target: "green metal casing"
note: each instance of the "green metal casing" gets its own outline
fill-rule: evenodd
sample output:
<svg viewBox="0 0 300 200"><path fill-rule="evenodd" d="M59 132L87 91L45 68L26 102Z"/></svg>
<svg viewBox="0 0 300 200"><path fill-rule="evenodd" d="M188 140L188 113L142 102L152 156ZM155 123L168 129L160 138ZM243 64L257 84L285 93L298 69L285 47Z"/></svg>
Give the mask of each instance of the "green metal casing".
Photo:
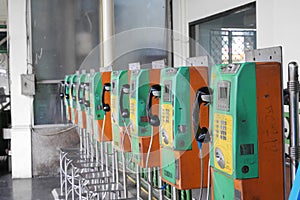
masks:
<svg viewBox="0 0 300 200"><path fill-rule="evenodd" d="M90 100L91 110L92 116L94 120L103 120L104 114L104 112L102 108L102 87L102 77L100 72L96 72L92 77L91 84L91 89Z"/></svg>
<svg viewBox="0 0 300 200"><path fill-rule="evenodd" d="M121 115L120 111L119 102L121 89L123 85L128 84L128 71L126 70L121 70L119 71L113 71L111 75L111 107L112 127L113 139L114 145L118 146L116 147L121 147L120 129L119 127L123 127L128 125L129 121L129 118L123 118ZM128 95L124 95L123 102L122 101L123 106L129 110L129 99Z"/></svg>
<svg viewBox="0 0 300 200"><path fill-rule="evenodd" d="M85 83L84 85L85 89L83 90L84 100L85 101L86 101L90 102L92 90L91 91L92 80L92 76L94 75L90 74L87 74L85 79ZM90 105L86 105L84 102L84 107L86 111L87 115L91 115L92 114Z"/></svg>
<svg viewBox="0 0 300 200"><path fill-rule="evenodd" d="M66 75L64 81L65 81L64 96L64 102L66 109L66 118L68 119L72 117L70 115L69 117L68 107L70 107L70 102L72 98L70 94L71 79L72 75Z"/></svg>
<svg viewBox="0 0 300 200"><path fill-rule="evenodd" d="M178 179L178 174L176 174L176 165L178 164L175 157L174 150L181 151L186 151L192 149L192 134L190 125L191 121L190 112L190 91L191 93L189 67L180 67L178 68L166 68L161 70L161 80L160 82L162 90L161 92L160 107L160 119L161 123L160 130L160 136L162 168L162 178L176 184L176 176Z"/></svg>
<svg viewBox="0 0 300 200"><path fill-rule="evenodd" d="M131 71L130 82L130 117L131 125L130 127L132 139L132 148L133 158L136 162L140 162L140 156L143 152L140 152L139 143L139 137L151 136L151 132L152 128L148 122L147 119L146 107L148 95L150 87L150 82L149 73L150 69L143 69Z"/></svg>
<svg viewBox="0 0 300 200"><path fill-rule="evenodd" d="M87 131L88 133L92 133L92 119L91 117L92 111L90 102L92 90L91 91L92 79L93 74L90 74L90 73L86 75L85 80L83 92L84 100L84 104L83 104L86 114L86 119ZM88 104L86 103L89 102Z"/></svg>
<svg viewBox="0 0 300 200"><path fill-rule="evenodd" d="M83 102L81 104L80 99L84 100L82 99L84 99L83 89L84 91L84 85L86 77L86 74L81 74L78 79L77 86L77 93L76 97L77 101L76 100L77 104L78 114L78 123L80 127L82 127L84 122L83 121L84 119L82 118L83 116L82 112L85 112L85 107Z"/></svg>
<svg viewBox="0 0 300 200"><path fill-rule="evenodd" d="M75 110L77 107L77 84L78 76L77 74L73 74L72 76L71 74L70 83L70 89L69 87L70 99L71 115L72 115L71 118L73 123L75 120Z"/></svg>
<svg viewBox="0 0 300 200"><path fill-rule="evenodd" d="M214 199L230 199L234 199L234 179L245 179L258 177L258 144L256 95L256 63L244 63L234 65L235 70L232 68L228 69L226 65L219 65L212 68L211 86L213 90L213 102L210 111L210 132L212 135L212 143L214 145L210 155L210 163L214 170ZM221 153L224 158L220 159Z"/></svg>
<svg viewBox="0 0 300 200"><path fill-rule="evenodd" d="M97 121L99 120L103 120L105 113L102 108L102 104L101 100L102 94L102 77L100 72L97 72L92 76L91 85L90 103L91 109L91 113L93 121L93 127L95 140L97 140L98 136L98 128Z"/></svg>

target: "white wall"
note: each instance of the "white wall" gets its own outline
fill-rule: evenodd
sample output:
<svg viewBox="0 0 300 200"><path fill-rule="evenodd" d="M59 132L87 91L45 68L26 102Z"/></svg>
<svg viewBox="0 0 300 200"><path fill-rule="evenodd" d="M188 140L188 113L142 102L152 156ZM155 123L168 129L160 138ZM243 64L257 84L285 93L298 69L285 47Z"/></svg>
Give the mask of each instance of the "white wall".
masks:
<svg viewBox="0 0 300 200"><path fill-rule="evenodd" d="M286 83L288 78L287 73L288 73L287 64L291 61L297 61L300 66L300 47L299 49L300 41L300 25L299 21L300 17L300 0L291 0L287 1L277 0L257 0L257 44L258 48L261 48L275 46L282 46L283 50L283 69L284 87L288 86Z"/></svg>
<svg viewBox="0 0 300 200"><path fill-rule="evenodd" d="M13 0L8 2L9 23L8 25L10 42L9 53L10 56L9 61L11 85L11 106L12 128L12 138L11 142L12 154L12 178L28 178L32 176L31 145L31 124L32 102L32 97L24 96L21 93L21 82L20 75L27 73L27 47L26 14L26 0Z"/></svg>
<svg viewBox="0 0 300 200"><path fill-rule="evenodd" d="M276 46L283 46L283 70L284 86L286 86L287 76L287 64L291 61L295 61L300 62L300 48L297 47L300 45L300 25L299 21L300 17L300 0L294 0L284 1L280 0L256 0L257 14L257 48L262 48ZM174 30L181 34L176 34L173 41L174 51L175 52L174 65L182 65L185 58L189 56L188 33L188 23L198 20L244 5L256 1L252 0L173 0L173 22Z"/></svg>
<svg viewBox="0 0 300 200"><path fill-rule="evenodd" d="M173 20L174 38L173 42L174 58L174 66L185 65L185 60L189 55L189 35L188 31L189 29L189 23L194 21L208 17L216 14L222 12L247 4L255 0L173 0Z"/></svg>
<svg viewBox="0 0 300 200"><path fill-rule="evenodd" d="M187 21L190 22L204 18L232 9L246 4L249 3L254 2L254 0L187 0L187 13L188 13L187 17Z"/></svg>

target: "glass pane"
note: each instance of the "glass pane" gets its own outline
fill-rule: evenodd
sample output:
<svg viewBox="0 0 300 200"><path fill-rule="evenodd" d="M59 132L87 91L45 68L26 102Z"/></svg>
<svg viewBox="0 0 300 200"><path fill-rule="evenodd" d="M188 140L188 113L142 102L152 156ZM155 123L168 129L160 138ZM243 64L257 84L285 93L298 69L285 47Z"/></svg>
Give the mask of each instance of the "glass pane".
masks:
<svg viewBox="0 0 300 200"><path fill-rule="evenodd" d="M257 48L256 47L256 7L254 3L248 5L217 15L208 18L194 23L190 26L191 34L192 39L190 43L190 51L191 57L196 56L206 55L210 55L213 62L213 64L229 63L234 62L240 62L245 60L245 51Z"/></svg>
<svg viewBox="0 0 300 200"><path fill-rule="evenodd" d="M168 52L167 31L164 29L167 28L167 7L166 0L132 0L128 1L120 0L115 0L115 9L114 13L115 17L115 31L116 35L115 42L115 52L116 60L114 66L117 68L123 66L128 66L128 63L135 62L139 62L142 64L150 63L155 60L167 58Z"/></svg>
<svg viewBox="0 0 300 200"><path fill-rule="evenodd" d="M33 54L33 64L37 81L42 80L52 80L63 79L65 75L74 73L76 69L78 69L84 59L99 42L99 0L36 0L32 0L32 32Z"/></svg>
<svg viewBox="0 0 300 200"><path fill-rule="evenodd" d="M34 102L34 121L35 125L44 124L61 124L65 122L64 108L63 103L60 98L58 94L59 92L59 88L58 84L38 84L36 87L36 92Z"/></svg>
<svg viewBox="0 0 300 200"><path fill-rule="evenodd" d="M81 65L85 58L99 43L99 0L31 0L32 20L32 41L33 47L32 51L34 72L36 76L37 83L34 107L34 117L35 125L44 124L51 124L64 123L65 119L61 117L64 112L61 108L60 99L58 91L58 84L42 84L41 81L46 80L63 80L66 74L73 74ZM100 51L94 51L94 65L96 61L96 66L91 67L99 68L99 61Z"/></svg>

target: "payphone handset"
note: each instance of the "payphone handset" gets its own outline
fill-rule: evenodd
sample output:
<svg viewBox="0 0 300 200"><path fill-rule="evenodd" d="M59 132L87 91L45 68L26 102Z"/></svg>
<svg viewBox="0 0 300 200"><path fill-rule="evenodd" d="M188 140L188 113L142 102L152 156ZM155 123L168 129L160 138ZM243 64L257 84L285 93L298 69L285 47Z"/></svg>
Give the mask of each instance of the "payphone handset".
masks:
<svg viewBox="0 0 300 200"><path fill-rule="evenodd" d="M129 121L129 84L128 86L129 80L129 74L128 70L121 70L117 71L113 71L111 74L111 99L110 106L112 123L113 141L114 146L118 149L126 152L131 151L131 147L129 135L127 133Z"/></svg>

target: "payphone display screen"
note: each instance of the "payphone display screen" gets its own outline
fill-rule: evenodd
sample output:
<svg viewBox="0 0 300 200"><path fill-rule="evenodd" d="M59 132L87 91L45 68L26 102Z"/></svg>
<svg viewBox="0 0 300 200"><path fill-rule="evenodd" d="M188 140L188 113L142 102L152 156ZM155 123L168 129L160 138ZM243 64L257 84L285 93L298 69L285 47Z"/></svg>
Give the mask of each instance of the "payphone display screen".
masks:
<svg viewBox="0 0 300 200"><path fill-rule="evenodd" d="M171 97L172 91L171 93L172 89L171 86L172 82L169 80L168 80L164 82L164 86L163 91L164 89L163 94L163 101L166 102L171 102Z"/></svg>
<svg viewBox="0 0 300 200"><path fill-rule="evenodd" d="M219 81L217 85L217 109L220 110L229 112L230 108L230 82L228 81Z"/></svg>

